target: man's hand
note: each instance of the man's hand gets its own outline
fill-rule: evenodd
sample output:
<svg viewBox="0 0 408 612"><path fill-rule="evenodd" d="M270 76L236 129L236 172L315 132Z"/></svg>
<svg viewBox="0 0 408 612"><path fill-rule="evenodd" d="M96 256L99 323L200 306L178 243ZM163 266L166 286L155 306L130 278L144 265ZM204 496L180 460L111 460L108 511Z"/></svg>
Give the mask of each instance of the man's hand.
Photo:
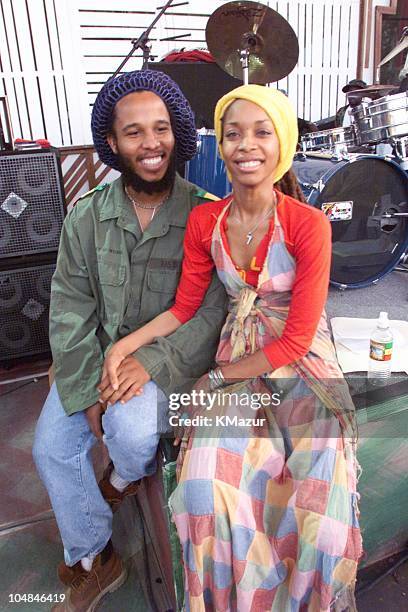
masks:
<svg viewBox="0 0 408 612"><path fill-rule="evenodd" d="M102 440L103 432L101 422L101 418L105 408L103 404L98 402L85 410L85 414L90 428L95 437Z"/></svg>
<svg viewBox="0 0 408 612"><path fill-rule="evenodd" d="M140 395L142 391L142 386L151 380L151 376L144 368L140 362L131 355L124 359L118 368L118 389L114 390L107 376L102 380L98 388L100 392L100 402L106 402L110 405L120 400L123 403L127 402L135 395Z"/></svg>

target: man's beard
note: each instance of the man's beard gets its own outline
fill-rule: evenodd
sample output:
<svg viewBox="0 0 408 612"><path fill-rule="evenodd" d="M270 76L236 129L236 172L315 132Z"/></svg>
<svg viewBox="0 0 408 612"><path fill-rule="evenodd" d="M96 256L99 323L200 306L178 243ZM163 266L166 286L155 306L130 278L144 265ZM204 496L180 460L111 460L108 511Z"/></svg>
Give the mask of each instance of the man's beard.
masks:
<svg viewBox="0 0 408 612"><path fill-rule="evenodd" d="M154 181L147 181L139 176L133 169L131 165L124 156L118 153L116 155L119 168L122 174L125 185L132 187L135 192L142 192L150 195L157 193L161 193L172 190L174 183L176 172L176 154L174 149L170 156L167 169L164 175L160 180Z"/></svg>

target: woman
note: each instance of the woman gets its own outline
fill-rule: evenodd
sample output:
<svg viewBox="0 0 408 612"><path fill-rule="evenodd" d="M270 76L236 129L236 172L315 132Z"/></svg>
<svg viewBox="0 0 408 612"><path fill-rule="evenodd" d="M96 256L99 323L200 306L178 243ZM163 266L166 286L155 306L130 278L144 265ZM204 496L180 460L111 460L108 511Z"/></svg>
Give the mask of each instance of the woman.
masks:
<svg viewBox="0 0 408 612"><path fill-rule="evenodd" d="M192 611L329 610L330 606L347 592L352 593L361 546L357 515L356 471L353 406L331 342L324 311L329 277L331 244L329 223L323 213L273 188L291 166L297 140L296 117L286 97L278 91L255 85L239 87L221 98L215 110L215 130L233 187L232 197L197 207L190 215L185 240L185 261L174 307L114 346L107 358L106 369L114 379L116 366L127 353L158 335L166 335L193 316L205 292L214 266L229 295L230 306L217 354L217 368L200 379L195 389L218 389L218 415L248 414L248 398L264 396L271 399L256 412L260 419L238 431L232 427L195 430L188 441L178 485L170 501L183 549L187 608ZM223 401L233 391L233 402Z"/></svg>

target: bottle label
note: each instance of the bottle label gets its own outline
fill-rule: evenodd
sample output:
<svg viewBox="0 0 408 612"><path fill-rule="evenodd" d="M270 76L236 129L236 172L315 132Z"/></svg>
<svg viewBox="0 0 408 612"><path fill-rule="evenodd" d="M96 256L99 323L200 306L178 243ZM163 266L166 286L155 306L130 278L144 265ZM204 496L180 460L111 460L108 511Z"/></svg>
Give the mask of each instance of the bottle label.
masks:
<svg viewBox="0 0 408 612"><path fill-rule="evenodd" d="M390 361L392 356L392 352L393 342L391 341L383 343L378 341L370 340L370 358L377 361Z"/></svg>

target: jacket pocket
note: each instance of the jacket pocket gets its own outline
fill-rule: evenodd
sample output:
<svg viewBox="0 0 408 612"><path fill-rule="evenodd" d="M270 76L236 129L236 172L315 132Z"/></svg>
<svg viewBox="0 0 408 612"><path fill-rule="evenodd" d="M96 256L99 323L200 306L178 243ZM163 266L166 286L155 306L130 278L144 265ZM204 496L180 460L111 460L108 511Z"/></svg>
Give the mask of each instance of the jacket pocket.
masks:
<svg viewBox="0 0 408 612"><path fill-rule="evenodd" d="M173 305L179 278L179 270L148 270L147 275L147 290L142 298L142 303L141 314L142 320L149 320L164 311L169 309Z"/></svg>
<svg viewBox="0 0 408 612"><path fill-rule="evenodd" d="M173 270L149 270L148 273L147 283L150 290L154 292L167 293L175 294L177 288L179 277L179 271L175 269Z"/></svg>
<svg viewBox="0 0 408 612"><path fill-rule="evenodd" d="M98 273L102 296L105 308L106 317L110 322L118 324L122 318L125 297L123 287L126 270L124 265L114 263L98 261Z"/></svg>

